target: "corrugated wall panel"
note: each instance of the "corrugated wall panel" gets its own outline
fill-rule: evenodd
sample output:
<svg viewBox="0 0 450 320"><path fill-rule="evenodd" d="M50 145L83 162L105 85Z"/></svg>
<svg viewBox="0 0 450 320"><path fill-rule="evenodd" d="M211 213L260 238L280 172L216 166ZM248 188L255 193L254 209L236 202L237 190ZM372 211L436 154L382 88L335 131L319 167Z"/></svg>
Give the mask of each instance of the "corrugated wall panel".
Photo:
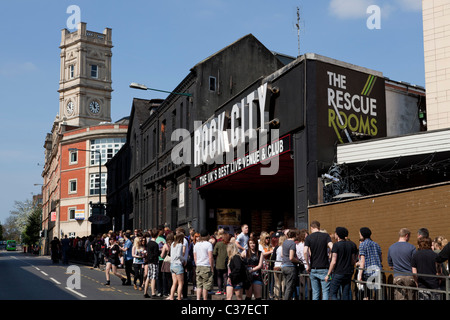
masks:
<svg viewBox="0 0 450 320"><path fill-rule="evenodd" d="M450 149L450 130L442 130L444 131L432 132L424 134L411 135L387 139L383 139L361 143L347 144L337 146L337 158L339 164L361 162L368 160L372 160L390 158L395 158L400 156L404 156L449 151Z"/></svg>

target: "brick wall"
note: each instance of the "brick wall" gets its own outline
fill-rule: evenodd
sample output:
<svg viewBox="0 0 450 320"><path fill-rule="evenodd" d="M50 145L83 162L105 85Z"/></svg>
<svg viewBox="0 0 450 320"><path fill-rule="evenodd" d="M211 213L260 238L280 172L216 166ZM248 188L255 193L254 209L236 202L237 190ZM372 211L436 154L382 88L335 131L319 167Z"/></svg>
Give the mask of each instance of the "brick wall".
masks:
<svg viewBox="0 0 450 320"><path fill-rule="evenodd" d="M84 204L76 204L78 205L65 206L61 206L60 209L60 221L69 221L69 208L77 208L75 209L80 210L84 209L85 211L85 217L87 217L89 212L89 208L87 209L86 210Z"/></svg>
<svg viewBox="0 0 450 320"><path fill-rule="evenodd" d="M78 142L69 144L62 146L61 167L61 199L69 198L82 197L86 195L86 160L87 158L86 151L78 151L77 163L71 164L70 161L70 148L86 149L87 143L86 141ZM77 193L69 193L69 181L76 178L77 184Z"/></svg>
<svg viewBox="0 0 450 320"><path fill-rule="evenodd" d="M328 234L333 232L337 226L345 226L349 231L349 238L359 246L359 228L368 226L372 231L372 239L381 246L383 255L383 268L388 270L387 255L389 246L398 240L398 231L402 228L408 228L411 232L411 243L417 246L417 229L424 227L429 229L431 239L441 235L450 240L450 182L447 183L387 194L344 201L336 203L309 207L309 221L318 220L321 224L321 228L327 230Z"/></svg>

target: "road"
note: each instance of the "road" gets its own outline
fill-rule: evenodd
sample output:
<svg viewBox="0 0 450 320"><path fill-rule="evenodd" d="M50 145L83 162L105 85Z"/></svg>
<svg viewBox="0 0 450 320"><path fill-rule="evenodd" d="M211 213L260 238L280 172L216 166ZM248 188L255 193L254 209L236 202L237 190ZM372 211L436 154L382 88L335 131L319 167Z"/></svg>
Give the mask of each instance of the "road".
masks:
<svg viewBox="0 0 450 320"><path fill-rule="evenodd" d="M105 273L97 269L91 270L88 266L70 264L72 265L53 264L48 256L37 256L28 254L18 251L0 251L0 301L5 300L153 300L143 298L143 292L134 290L133 286L123 286L118 278L111 274L111 286L105 286Z"/></svg>

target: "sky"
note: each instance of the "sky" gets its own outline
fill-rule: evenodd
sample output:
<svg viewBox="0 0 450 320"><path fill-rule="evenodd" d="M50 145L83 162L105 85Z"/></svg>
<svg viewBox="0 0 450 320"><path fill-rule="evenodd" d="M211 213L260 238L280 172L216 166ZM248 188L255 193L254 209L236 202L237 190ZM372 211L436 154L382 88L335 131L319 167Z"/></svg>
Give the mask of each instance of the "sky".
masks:
<svg viewBox="0 0 450 320"><path fill-rule="evenodd" d="M194 65L247 34L252 34L270 50L295 57L305 53L314 53L382 72L388 78L425 87L421 0L281 0L276 2L265 0L132 0L125 1L107 0L22 0L8 1L2 0L0 12L0 132L2 139L0 151L0 224L4 223L14 208L15 201L25 201L41 191L45 135L51 132L53 122L59 111L59 87L61 29L71 29L75 11L68 10L71 5L78 5L81 21L87 23L87 31L102 32L106 28L112 28L113 53L112 60L112 122L130 115L132 98L165 98L164 94L151 91L140 91L129 88L131 82L143 83L152 88L172 91ZM300 12L300 46L297 28L297 7ZM375 4L380 11L366 10Z"/></svg>

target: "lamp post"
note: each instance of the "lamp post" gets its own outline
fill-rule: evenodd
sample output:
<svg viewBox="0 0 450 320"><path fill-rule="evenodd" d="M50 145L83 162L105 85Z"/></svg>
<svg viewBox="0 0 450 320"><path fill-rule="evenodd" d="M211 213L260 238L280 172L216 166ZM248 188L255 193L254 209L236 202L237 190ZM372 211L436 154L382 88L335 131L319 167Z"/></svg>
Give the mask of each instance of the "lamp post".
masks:
<svg viewBox="0 0 450 320"><path fill-rule="evenodd" d="M188 93L184 93L174 92L162 90L152 88L148 88L148 87L142 84L137 83L133 82L134 83L131 83L129 87L134 89L145 90L149 90L161 92L168 93L172 94L185 96L192 97L192 94Z"/></svg>

